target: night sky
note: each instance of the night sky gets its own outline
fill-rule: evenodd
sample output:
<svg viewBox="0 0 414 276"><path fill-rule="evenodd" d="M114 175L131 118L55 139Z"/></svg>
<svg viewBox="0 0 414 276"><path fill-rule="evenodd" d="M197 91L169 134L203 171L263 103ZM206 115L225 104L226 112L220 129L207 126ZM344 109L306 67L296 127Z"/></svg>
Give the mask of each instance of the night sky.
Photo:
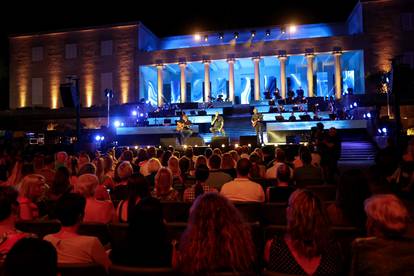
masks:
<svg viewBox="0 0 414 276"><path fill-rule="evenodd" d="M246 3L250 1L215 0L171 1L154 0L118 1L100 1L99 3L86 0L80 1L74 0L66 1L29 1L25 2L16 0L3 5L2 10L0 34L0 74L1 90L8 90L7 81L8 34L25 33L117 23L133 21L140 21L159 37L183 34L191 34L197 31L217 31L229 29L242 29L293 23L298 24L345 21L357 2L356 0L319 1L299 0L285 0L251 1L252 5ZM6 93L1 92L0 105L4 107ZM101 8L97 8L98 4Z"/></svg>

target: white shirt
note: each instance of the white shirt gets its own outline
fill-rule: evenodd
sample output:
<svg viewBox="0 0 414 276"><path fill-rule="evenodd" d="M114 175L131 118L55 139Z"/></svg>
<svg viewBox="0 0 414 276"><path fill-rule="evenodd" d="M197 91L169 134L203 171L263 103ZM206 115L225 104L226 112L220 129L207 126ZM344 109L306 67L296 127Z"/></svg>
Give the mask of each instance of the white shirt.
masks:
<svg viewBox="0 0 414 276"><path fill-rule="evenodd" d="M223 186L220 193L227 198L232 201L253 202L265 202L265 196L262 186L246 178L235 178L234 180L226 183Z"/></svg>
<svg viewBox="0 0 414 276"><path fill-rule="evenodd" d="M277 170L280 165L285 164L280 162L275 162L273 166L266 170L265 178L268 179L273 179L277 178ZM289 166L290 173L291 179L293 176L293 171Z"/></svg>

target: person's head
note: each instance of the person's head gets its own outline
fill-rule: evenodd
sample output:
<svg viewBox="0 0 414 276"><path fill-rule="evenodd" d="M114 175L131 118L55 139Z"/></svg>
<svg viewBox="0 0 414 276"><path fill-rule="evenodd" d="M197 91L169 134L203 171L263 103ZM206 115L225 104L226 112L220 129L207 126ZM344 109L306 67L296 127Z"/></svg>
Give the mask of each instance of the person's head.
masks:
<svg viewBox="0 0 414 276"><path fill-rule="evenodd" d="M290 180L290 175L291 175L289 166L284 163L282 164L280 164L277 169L277 178L278 182L284 183L288 183Z"/></svg>
<svg viewBox="0 0 414 276"><path fill-rule="evenodd" d="M144 162L142 161L148 160L147 153L145 149L141 148L140 148L138 152L137 160L138 164L140 162Z"/></svg>
<svg viewBox="0 0 414 276"><path fill-rule="evenodd" d="M60 164L66 164L66 161L68 157L68 154L66 152L62 151L61 151L56 154L56 162Z"/></svg>
<svg viewBox="0 0 414 276"><path fill-rule="evenodd" d="M343 172L339 178L336 196L336 204L342 211L346 219L357 226L363 227L365 223L366 219L364 211L364 201L368 198L370 193L368 184L368 180L365 176L361 170L356 169L352 169Z"/></svg>
<svg viewBox="0 0 414 276"><path fill-rule="evenodd" d="M235 167L236 162L233 158L229 153L226 153L222 155L222 159L221 168L224 169L234 169Z"/></svg>
<svg viewBox="0 0 414 276"><path fill-rule="evenodd" d="M18 215L19 205L17 201L18 193L14 188L7 186L0 186L0 224L12 216L16 219Z"/></svg>
<svg viewBox="0 0 414 276"><path fill-rule="evenodd" d="M171 156L168 161L168 167L171 171L174 177L175 176L179 176L181 175L181 171L179 165L179 159L177 157L173 156Z"/></svg>
<svg viewBox="0 0 414 276"><path fill-rule="evenodd" d="M161 162L162 166L167 167L168 165L169 158L173 155L172 154L170 151L164 151L162 155Z"/></svg>
<svg viewBox="0 0 414 276"><path fill-rule="evenodd" d="M184 153L184 157L185 156L191 160L192 159L194 154L193 152L193 148L189 146L189 148L188 146Z"/></svg>
<svg viewBox="0 0 414 276"><path fill-rule="evenodd" d="M261 162L262 164L261 159L257 153L253 152L252 152L249 157L249 160L253 163L261 164Z"/></svg>
<svg viewBox="0 0 414 276"><path fill-rule="evenodd" d="M331 127L328 132L329 136L333 136L332 137L336 136L337 133L336 128L332 127Z"/></svg>
<svg viewBox="0 0 414 276"><path fill-rule="evenodd" d="M202 165L197 166L195 172L195 177L197 181L203 183L208 179L209 175L209 171L208 167L204 164L200 164Z"/></svg>
<svg viewBox="0 0 414 276"><path fill-rule="evenodd" d="M90 161L90 156L86 153L85 152L81 152L79 155L78 159L79 165L79 167L81 167L86 164L89 163L90 163L91 159Z"/></svg>
<svg viewBox="0 0 414 276"><path fill-rule="evenodd" d="M96 166L92 163L86 163L80 167L78 174L78 176L80 176L84 174L96 174Z"/></svg>
<svg viewBox="0 0 414 276"><path fill-rule="evenodd" d="M179 244L181 256L184 264L182 268L183 272L191 274L197 274L197 272L216 271L221 268L229 268L234 271L246 271L250 269L252 264L255 260L255 250L250 231L248 226L243 219L240 213L230 201L218 193L206 193L196 199L191 209L187 228L183 234Z"/></svg>
<svg viewBox="0 0 414 276"><path fill-rule="evenodd" d="M46 155L44 159L44 166L48 168L53 168L54 166L54 159L52 155Z"/></svg>
<svg viewBox="0 0 414 276"><path fill-rule="evenodd" d="M208 165L210 169L216 170L220 169L221 165L221 161L222 161L221 157L218 155L212 155L208 160Z"/></svg>
<svg viewBox="0 0 414 276"><path fill-rule="evenodd" d="M254 108L253 111L254 114L257 114L258 112L257 108Z"/></svg>
<svg viewBox="0 0 414 276"><path fill-rule="evenodd" d="M42 196L43 196L46 188L45 179L42 175L36 174L31 174L26 176L22 179L22 180L19 191L19 195L24 197L29 198L32 200L36 200Z"/></svg>
<svg viewBox="0 0 414 276"><path fill-rule="evenodd" d="M207 165L207 160L205 156L201 155L197 156L197 158L195 164L195 168L199 167L201 165Z"/></svg>
<svg viewBox="0 0 414 276"><path fill-rule="evenodd" d="M293 245L300 254L310 258L322 254L326 249L329 238L329 231L330 225L328 217L321 201L313 192L307 190L299 189L292 193L289 199L286 215L287 215L287 234L293 242Z"/></svg>
<svg viewBox="0 0 414 276"><path fill-rule="evenodd" d="M188 120L188 116L184 113L183 112L182 119L186 121Z"/></svg>
<svg viewBox="0 0 414 276"><path fill-rule="evenodd" d="M162 195L167 193L171 190L173 182L173 176L171 170L167 168L161 168L157 173L155 177L155 190L157 194L158 195Z"/></svg>
<svg viewBox="0 0 414 276"><path fill-rule="evenodd" d="M218 117L219 116L219 112L215 112L215 116Z"/></svg>
<svg viewBox="0 0 414 276"><path fill-rule="evenodd" d="M236 168L238 177L248 177L248 175L252 166L252 164L249 159L243 158L237 162L237 166Z"/></svg>
<svg viewBox="0 0 414 276"><path fill-rule="evenodd" d="M310 165L312 162L312 156L310 152L307 148L308 147L304 147L301 152L300 154L300 158L301 160L304 165Z"/></svg>
<svg viewBox="0 0 414 276"><path fill-rule="evenodd" d="M162 166L159 160L155 158L151 158L148 162L148 171L150 174L155 173L159 172L158 171Z"/></svg>
<svg viewBox="0 0 414 276"><path fill-rule="evenodd" d="M58 272L57 267L57 253L55 247L50 242L36 238L23 238L15 243L15 244L8 253L4 262L4 276L18 276L33 275L52 276L56 276Z"/></svg>
<svg viewBox="0 0 414 276"><path fill-rule="evenodd" d="M113 168L113 160L111 156L110 155L106 155L105 157L104 155L103 161L104 169L104 173L106 173L112 170Z"/></svg>
<svg viewBox="0 0 414 276"><path fill-rule="evenodd" d="M235 163L240 159L239 154L236 150L231 150L229 153L233 159Z"/></svg>
<svg viewBox="0 0 414 276"><path fill-rule="evenodd" d="M216 148L213 150L213 154L220 155L221 157L222 153L222 152L220 148Z"/></svg>
<svg viewBox="0 0 414 276"><path fill-rule="evenodd" d="M394 194L383 194L379 195L375 195L369 198L365 202L365 210L367 217L367 221L366 225L368 234L375 236L389 238L394 238L403 236L407 229L410 218L409 212L402 202Z"/></svg>
<svg viewBox="0 0 414 276"><path fill-rule="evenodd" d="M77 182L75 186L75 192L79 193L86 198L93 197L95 193L96 188L99 184L99 181L96 175L92 174L84 174L79 177Z"/></svg>
<svg viewBox="0 0 414 276"><path fill-rule="evenodd" d="M179 165L181 172L183 175L187 174L189 170L191 165L191 161L188 157L184 156L182 157L181 157L179 161Z"/></svg>
<svg viewBox="0 0 414 276"><path fill-rule="evenodd" d="M147 157L148 159L156 157L156 148L152 146L153 147L149 147L147 150Z"/></svg>
<svg viewBox="0 0 414 276"><path fill-rule="evenodd" d="M56 218L59 220L62 226L67 227L75 226L81 223L83 219L85 206L86 206L86 199L81 195L77 193L68 193L59 198L56 204L55 209Z"/></svg>
<svg viewBox="0 0 414 276"><path fill-rule="evenodd" d="M52 185L50 190L52 194L57 195L61 195L66 192L70 190L71 186L70 179L70 172L68 168L62 166L57 169L55 175Z"/></svg>
<svg viewBox="0 0 414 276"><path fill-rule="evenodd" d="M76 157L72 157L71 159L70 168L71 176L77 176L78 174L79 167L78 166L78 159Z"/></svg>
<svg viewBox="0 0 414 276"><path fill-rule="evenodd" d="M324 126L322 122L321 124L320 122L316 124L316 126L319 131L323 131L324 130Z"/></svg>
<svg viewBox="0 0 414 276"><path fill-rule="evenodd" d="M150 194L150 187L148 182L145 177L138 173L134 173L129 177L127 182L128 194L128 202L136 202L138 198L142 199L149 196ZM132 213L135 206L135 204L128 204L128 219Z"/></svg>
<svg viewBox="0 0 414 276"><path fill-rule="evenodd" d="M279 162L285 162L286 158L286 156L284 150L280 148L277 148L276 151L276 161Z"/></svg>
<svg viewBox="0 0 414 276"><path fill-rule="evenodd" d="M118 167L117 170L117 174L120 180L123 181L127 180L132 174L133 173L133 169L132 166L129 161L122 161Z"/></svg>
<svg viewBox="0 0 414 276"><path fill-rule="evenodd" d="M213 152L211 148L209 147L208 146L205 150L204 155L208 160L213 154Z"/></svg>
<svg viewBox="0 0 414 276"><path fill-rule="evenodd" d="M120 160L125 161L127 161L132 162L133 158L133 152L131 150L127 150L123 152L120 158Z"/></svg>

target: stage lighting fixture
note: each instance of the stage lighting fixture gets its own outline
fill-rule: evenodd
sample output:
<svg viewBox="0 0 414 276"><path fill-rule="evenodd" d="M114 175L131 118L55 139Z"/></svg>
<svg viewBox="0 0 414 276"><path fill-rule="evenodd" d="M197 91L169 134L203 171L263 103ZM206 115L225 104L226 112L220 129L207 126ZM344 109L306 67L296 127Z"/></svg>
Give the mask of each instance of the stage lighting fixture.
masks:
<svg viewBox="0 0 414 276"><path fill-rule="evenodd" d="M100 135L96 135L95 138L96 141L100 141L101 140L101 136Z"/></svg>
<svg viewBox="0 0 414 276"><path fill-rule="evenodd" d="M387 134L387 130L384 126L382 129L382 132L385 134Z"/></svg>
<svg viewBox="0 0 414 276"><path fill-rule="evenodd" d="M238 39L239 38L239 34L240 33L236 32L234 34L234 39Z"/></svg>
<svg viewBox="0 0 414 276"><path fill-rule="evenodd" d="M133 147L136 149L134 150L138 150L139 147L137 146Z"/></svg>
<svg viewBox="0 0 414 276"><path fill-rule="evenodd" d="M365 119L366 118L366 114L363 114L363 118Z"/></svg>
<svg viewBox="0 0 414 276"><path fill-rule="evenodd" d="M366 118L371 118L371 113L369 111L366 116L368 117Z"/></svg>
<svg viewBox="0 0 414 276"><path fill-rule="evenodd" d="M349 107L350 107L351 110L353 107L353 105L351 103Z"/></svg>
<svg viewBox="0 0 414 276"><path fill-rule="evenodd" d="M380 129L377 130L379 134L382 134L382 130Z"/></svg>
<svg viewBox="0 0 414 276"><path fill-rule="evenodd" d="M251 144L249 142L248 147L251 147Z"/></svg>
<svg viewBox="0 0 414 276"><path fill-rule="evenodd" d="M291 34L296 32L297 31L297 27L295 25L291 25L290 27L289 25L289 31Z"/></svg>
<svg viewBox="0 0 414 276"><path fill-rule="evenodd" d="M222 40L224 39L224 34L223 33L219 33L219 39Z"/></svg>
<svg viewBox="0 0 414 276"><path fill-rule="evenodd" d="M103 141L104 141L105 137L103 136L101 136L100 140Z"/></svg>
<svg viewBox="0 0 414 276"><path fill-rule="evenodd" d="M207 42L208 42L208 35L205 35L204 37L204 41Z"/></svg>
<svg viewBox="0 0 414 276"><path fill-rule="evenodd" d="M195 42L196 41L200 41L201 39L201 35L199 34L195 34L194 37Z"/></svg>
<svg viewBox="0 0 414 276"><path fill-rule="evenodd" d="M254 38L256 34L256 31L252 30L251 33L251 37Z"/></svg>
<svg viewBox="0 0 414 276"><path fill-rule="evenodd" d="M116 127L117 128L121 126L121 122L117 120L117 121L114 122L114 127Z"/></svg>
<svg viewBox="0 0 414 276"><path fill-rule="evenodd" d="M137 116L137 111L135 110L132 111L132 116Z"/></svg>
<svg viewBox="0 0 414 276"><path fill-rule="evenodd" d="M222 144L221 147L224 148L225 148L225 144Z"/></svg>
<svg viewBox="0 0 414 276"><path fill-rule="evenodd" d="M270 30L266 30L266 35L267 37L270 36L270 32L271 34Z"/></svg>
<svg viewBox="0 0 414 276"><path fill-rule="evenodd" d="M286 28L284 27L279 28L281 29L281 33L284 34L286 33Z"/></svg>
<svg viewBox="0 0 414 276"><path fill-rule="evenodd" d="M357 103L355 102L353 103L354 107L357 107Z"/></svg>

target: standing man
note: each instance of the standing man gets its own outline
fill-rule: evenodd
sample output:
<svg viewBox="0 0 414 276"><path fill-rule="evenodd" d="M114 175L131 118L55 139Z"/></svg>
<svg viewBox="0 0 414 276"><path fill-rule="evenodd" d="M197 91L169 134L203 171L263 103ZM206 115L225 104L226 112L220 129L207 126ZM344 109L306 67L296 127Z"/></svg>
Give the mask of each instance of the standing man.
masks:
<svg viewBox="0 0 414 276"><path fill-rule="evenodd" d="M219 132L222 134L220 135L225 135L224 128L224 121L223 117L219 115L219 112L216 112L214 117L211 123L212 128L211 126L210 130L213 134L214 136Z"/></svg>
<svg viewBox="0 0 414 276"><path fill-rule="evenodd" d="M259 113L258 112L257 108L254 108L253 110L253 114L251 120L252 126L255 128L257 139L258 144L260 144L264 143L263 136L263 115Z"/></svg>

